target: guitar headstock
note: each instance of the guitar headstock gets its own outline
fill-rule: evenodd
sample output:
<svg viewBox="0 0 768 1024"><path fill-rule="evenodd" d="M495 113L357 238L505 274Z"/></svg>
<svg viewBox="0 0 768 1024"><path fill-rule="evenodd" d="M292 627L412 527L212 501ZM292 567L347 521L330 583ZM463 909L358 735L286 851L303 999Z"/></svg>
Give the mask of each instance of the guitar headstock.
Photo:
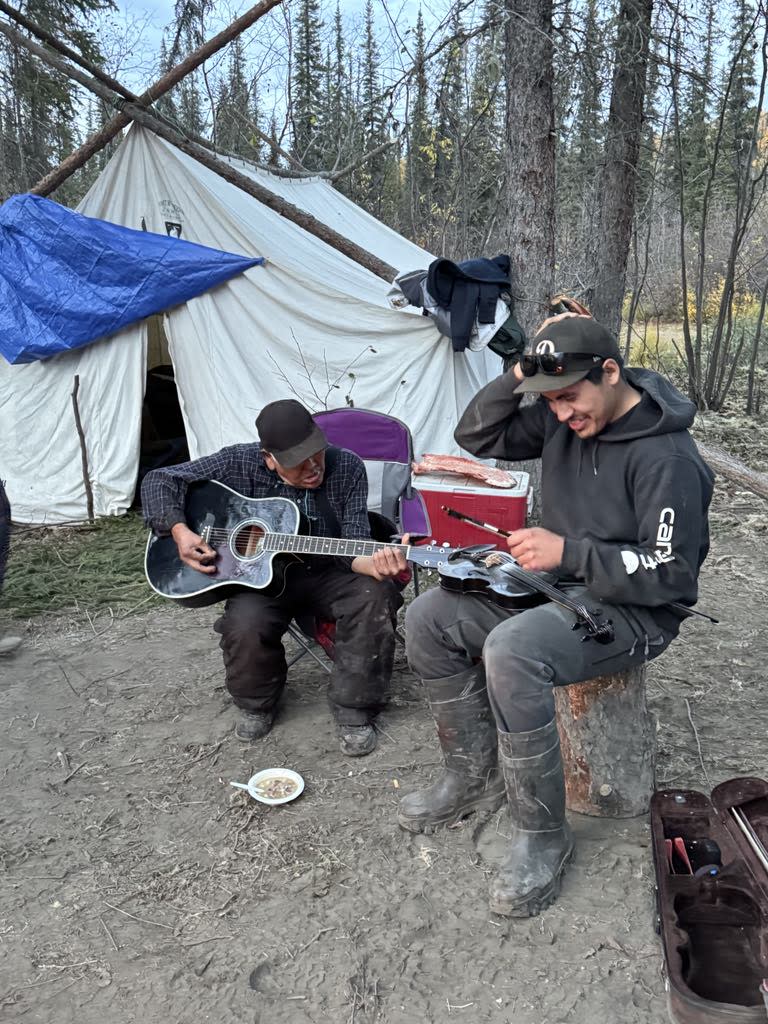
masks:
<svg viewBox="0 0 768 1024"><path fill-rule="evenodd" d="M433 542L428 545L410 546L408 553L407 560L422 568L429 569L437 568L448 561L450 557L458 550L447 545L437 544Z"/></svg>

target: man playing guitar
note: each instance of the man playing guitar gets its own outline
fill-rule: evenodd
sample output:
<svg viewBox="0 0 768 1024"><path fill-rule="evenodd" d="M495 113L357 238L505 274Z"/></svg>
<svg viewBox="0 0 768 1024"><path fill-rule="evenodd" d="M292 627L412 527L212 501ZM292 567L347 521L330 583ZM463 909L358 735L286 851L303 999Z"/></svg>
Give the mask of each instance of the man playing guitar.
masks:
<svg viewBox="0 0 768 1024"><path fill-rule="evenodd" d="M230 598L213 628L221 635L227 686L240 715L234 734L243 741L258 740L270 732L287 673L282 637L297 613L320 615L336 622L335 658L329 692L342 752L352 757L368 754L377 746L373 721L384 700L392 669L396 613L403 600L394 579L407 568L403 552L391 546L362 557L332 559L307 556L287 570L284 589L277 595L243 589ZM213 479L250 498L282 497L295 501L314 535L353 539L371 537L367 509L367 481L364 463L352 452L329 447L325 436L300 402L288 398L265 405L255 422L261 442L236 445L197 460L148 473L141 488L144 518L158 535L173 535L181 561L208 576L216 574L216 551L186 524L183 511L189 484Z"/></svg>
<svg viewBox="0 0 768 1024"><path fill-rule="evenodd" d="M696 407L657 372L624 368L615 338L591 317L567 313L546 321L516 366L481 390L463 414L455 434L458 444L480 458L542 459L542 526L512 531L506 540L509 551L525 571L557 573L561 588L613 628L600 642L576 629L574 613L551 601L517 613L482 597L434 588L412 602L406 617L407 653L412 668L423 679L444 754L445 772L432 787L406 796L399 806L399 824L414 833L453 823L476 809L496 809L507 796L513 829L507 861L491 887L490 909L507 916L529 916L548 906L558 895L561 877L574 846L566 819L563 769L555 720L553 687L627 669L659 655L670 643L697 597L697 575L709 548L707 514L714 479L688 432ZM542 395L534 405L524 408L519 404L526 391Z"/></svg>

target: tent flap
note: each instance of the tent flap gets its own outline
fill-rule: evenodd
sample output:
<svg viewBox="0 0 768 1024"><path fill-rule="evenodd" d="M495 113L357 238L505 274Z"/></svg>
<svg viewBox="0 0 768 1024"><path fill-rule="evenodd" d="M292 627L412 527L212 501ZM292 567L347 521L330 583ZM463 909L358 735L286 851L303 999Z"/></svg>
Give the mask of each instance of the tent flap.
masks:
<svg viewBox="0 0 768 1024"><path fill-rule="evenodd" d="M0 352L10 364L27 363L88 344L153 314L187 301L264 260L237 255L165 235L129 228L79 214L45 198L28 194L14 196L0 207Z"/></svg>

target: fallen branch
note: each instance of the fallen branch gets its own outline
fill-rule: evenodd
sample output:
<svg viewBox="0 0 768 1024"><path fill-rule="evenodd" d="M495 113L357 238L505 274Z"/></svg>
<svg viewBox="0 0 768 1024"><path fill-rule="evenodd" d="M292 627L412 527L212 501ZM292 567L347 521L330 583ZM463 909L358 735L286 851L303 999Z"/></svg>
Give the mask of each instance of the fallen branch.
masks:
<svg viewBox="0 0 768 1024"><path fill-rule="evenodd" d="M105 900L103 900L104 905L113 910L137 922L144 923L172 931L174 930L174 926L136 916L118 907L113 905Z"/></svg>
<svg viewBox="0 0 768 1024"><path fill-rule="evenodd" d="M718 448L697 440L698 449L705 460L716 473L737 484L768 500L768 473L761 473L752 469L739 459Z"/></svg>
<svg viewBox="0 0 768 1024"><path fill-rule="evenodd" d="M78 398L80 379L77 373L74 378L74 386L71 395L74 413L75 423L80 445L82 475L86 494L87 515L89 523L94 524L94 506L93 493L89 476L88 460L86 442L79 411Z"/></svg>

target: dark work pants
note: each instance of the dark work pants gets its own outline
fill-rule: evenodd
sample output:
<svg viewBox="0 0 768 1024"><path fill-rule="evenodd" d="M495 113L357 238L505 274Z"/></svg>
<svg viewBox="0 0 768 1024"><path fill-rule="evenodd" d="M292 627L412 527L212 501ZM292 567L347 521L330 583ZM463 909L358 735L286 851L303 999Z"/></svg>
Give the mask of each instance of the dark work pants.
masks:
<svg viewBox="0 0 768 1024"><path fill-rule="evenodd" d="M654 658L664 651L676 634L664 631L655 624L647 608L608 605L597 600L582 587L565 588L590 610L599 609L614 623L615 639L605 646L590 640L583 642L584 630L573 630L575 615L552 602L516 613L500 607L486 598L452 593L438 587L426 592L410 605L406 616L406 649L411 668L423 679L454 677L482 659L485 668L489 700L501 732L529 732L547 724L555 715L553 688L628 669Z"/></svg>
<svg viewBox="0 0 768 1024"><path fill-rule="evenodd" d="M0 588L2 588L9 548L10 523L11 513L9 504L3 484L0 480Z"/></svg>
<svg viewBox="0 0 768 1024"><path fill-rule="evenodd" d="M393 581L380 581L334 566L324 569L295 565L287 569L285 590L278 596L269 596L253 591L243 591L227 601L224 613L213 626L221 636L227 686L236 705L250 712L264 712L275 708L285 684L287 668L282 638L291 622L297 615L308 614L336 622L335 655L328 695L336 720L342 725L363 725L369 723L384 704L392 670L397 609L403 604L400 591Z"/></svg>

